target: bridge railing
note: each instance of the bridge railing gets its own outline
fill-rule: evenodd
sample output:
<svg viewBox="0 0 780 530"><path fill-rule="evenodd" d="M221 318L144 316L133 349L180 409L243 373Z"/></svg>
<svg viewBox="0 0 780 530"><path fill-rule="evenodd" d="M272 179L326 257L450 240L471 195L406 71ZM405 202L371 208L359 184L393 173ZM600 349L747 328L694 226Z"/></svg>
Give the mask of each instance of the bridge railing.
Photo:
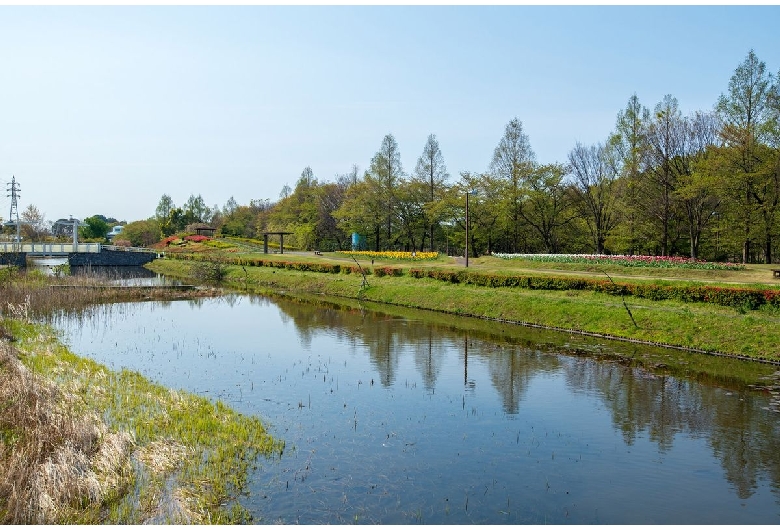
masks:
<svg viewBox="0 0 780 530"><path fill-rule="evenodd" d="M32 254L54 254L77 253L100 253L102 246L100 243L81 243L75 245L71 243L25 243L21 244L13 242L0 242L0 253L17 252Z"/></svg>
<svg viewBox="0 0 780 530"><path fill-rule="evenodd" d="M160 253L152 249L140 247L129 247L109 245L102 245L102 248L106 250L116 251L137 252L156 253Z"/></svg>

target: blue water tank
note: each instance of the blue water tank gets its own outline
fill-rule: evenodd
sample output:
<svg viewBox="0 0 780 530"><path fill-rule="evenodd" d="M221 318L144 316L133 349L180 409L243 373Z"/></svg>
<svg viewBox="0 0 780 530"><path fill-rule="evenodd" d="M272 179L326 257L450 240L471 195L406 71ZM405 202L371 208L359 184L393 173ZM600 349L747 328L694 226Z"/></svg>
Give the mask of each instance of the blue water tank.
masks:
<svg viewBox="0 0 780 530"><path fill-rule="evenodd" d="M366 241L365 237L355 232L352 235L352 250L365 250L366 246Z"/></svg>

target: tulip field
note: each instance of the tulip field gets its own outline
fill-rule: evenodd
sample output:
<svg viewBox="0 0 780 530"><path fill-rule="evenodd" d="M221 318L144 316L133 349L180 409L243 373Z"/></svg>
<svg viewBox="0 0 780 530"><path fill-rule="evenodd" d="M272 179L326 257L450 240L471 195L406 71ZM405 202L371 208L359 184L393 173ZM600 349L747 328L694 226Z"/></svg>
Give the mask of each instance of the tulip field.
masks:
<svg viewBox="0 0 780 530"><path fill-rule="evenodd" d="M744 265L730 262L711 262L676 256L611 255L581 254L514 254L494 253L493 256L504 259L515 259L538 262L561 263L575 263L609 265L617 265L629 267L672 268L708 270L744 270Z"/></svg>
<svg viewBox="0 0 780 530"><path fill-rule="evenodd" d="M391 251L338 251L335 253L353 256L366 259L384 259L407 260L418 261L423 260L436 260L439 256L439 252L413 252Z"/></svg>

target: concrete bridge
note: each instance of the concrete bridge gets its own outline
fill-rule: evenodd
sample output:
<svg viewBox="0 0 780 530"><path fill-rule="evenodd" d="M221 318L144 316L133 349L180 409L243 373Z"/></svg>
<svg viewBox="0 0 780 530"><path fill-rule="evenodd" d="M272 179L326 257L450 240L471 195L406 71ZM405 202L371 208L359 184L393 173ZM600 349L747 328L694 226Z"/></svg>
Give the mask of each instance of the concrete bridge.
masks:
<svg viewBox="0 0 780 530"><path fill-rule="evenodd" d="M70 266L141 266L161 256L159 252L146 248L113 246L96 243L30 243L0 242L0 264L8 264L20 267L26 267L27 257L67 257Z"/></svg>

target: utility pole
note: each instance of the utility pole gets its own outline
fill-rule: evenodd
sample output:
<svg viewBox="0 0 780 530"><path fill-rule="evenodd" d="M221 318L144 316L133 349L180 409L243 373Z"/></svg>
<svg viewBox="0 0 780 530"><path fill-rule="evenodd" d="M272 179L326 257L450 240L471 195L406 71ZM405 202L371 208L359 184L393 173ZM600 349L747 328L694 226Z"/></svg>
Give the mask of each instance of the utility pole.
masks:
<svg viewBox="0 0 780 530"><path fill-rule="evenodd" d="M466 206L465 229L466 238L465 251L465 267L469 267L469 195L477 195L477 190L466 190Z"/></svg>
<svg viewBox="0 0 780 530"><path fill-rule="evenodd" d="M469 192L467 189L466 194L466 206L465 229L465 266L467 269L469 262L469 252L468 248L469 228Z"/></svg>
<svg viewBox="0 0 780 530"><path fill-rule="evenodd" d="M9 193L8 197L11 197L11 203L9 217L9 222L6 224L13 224L14 214L16 218L16 240L14 244L14 250L17 252L21 250L20 225L17 202L19 195L20 188L18 184L15 180L15 176L12 176L12 182L8 184L8 188L7 190Z"/></svg>

